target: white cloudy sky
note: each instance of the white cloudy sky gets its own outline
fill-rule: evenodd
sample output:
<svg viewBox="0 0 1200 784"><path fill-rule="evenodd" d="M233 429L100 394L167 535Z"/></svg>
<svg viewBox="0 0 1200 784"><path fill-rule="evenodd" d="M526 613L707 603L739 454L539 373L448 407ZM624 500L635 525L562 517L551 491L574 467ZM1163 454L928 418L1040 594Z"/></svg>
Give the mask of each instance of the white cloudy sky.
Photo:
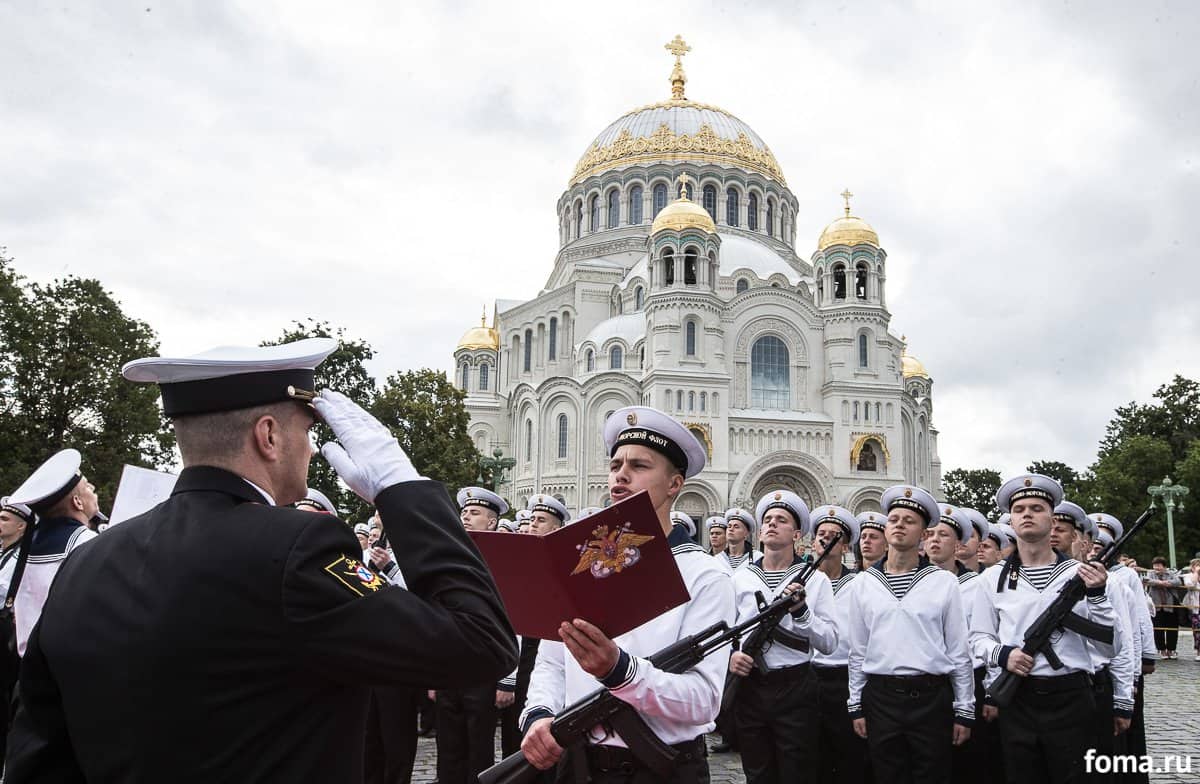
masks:
<svg viewBox="0 0 1200 784"><path fill-rule="evenodd" d="M770 144L800 202L799 235L806 250L838 211L843 186L856 192L855 211L875 225L888 252L892 325L936 377L935 414L944 466L993 466L1010 472L1039 457L1087 465L1114 406L1149 394L1177 372L1200 377L1200 272L1196 257L1200 201L1200 7L1191 2L909 3L746 2L717 4L229 1L41 3L0 0L0 241L25 275L42 281L67 273L101 278L130 313L152 323L169 353L269 338L293 319L314 316L343 326L378 349L377 374L418 366L450 367L452 348L487 300L530 297L544 283L558 245L554 205L578 157L604 125L631 107L667 97L670 64L662 44L679 32L695 47L687 62L690 98L722 105L752 125Z"/></svg>

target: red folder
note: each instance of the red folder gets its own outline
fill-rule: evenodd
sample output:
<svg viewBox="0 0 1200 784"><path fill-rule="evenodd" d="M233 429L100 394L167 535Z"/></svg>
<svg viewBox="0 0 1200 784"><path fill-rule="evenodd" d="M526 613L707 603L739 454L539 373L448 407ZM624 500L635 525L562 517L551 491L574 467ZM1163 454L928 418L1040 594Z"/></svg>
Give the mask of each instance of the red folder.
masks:
<svg viewBox="0 0 1200 784"><path fill-rule="evenodd" d="M637 627L690 599L648 494L643 491L593 515L544 536L524 534L470 531L471 536L489 566L515 631L520 635L557 640L559 624L579 617L596 625L612 639Z"/></svg>

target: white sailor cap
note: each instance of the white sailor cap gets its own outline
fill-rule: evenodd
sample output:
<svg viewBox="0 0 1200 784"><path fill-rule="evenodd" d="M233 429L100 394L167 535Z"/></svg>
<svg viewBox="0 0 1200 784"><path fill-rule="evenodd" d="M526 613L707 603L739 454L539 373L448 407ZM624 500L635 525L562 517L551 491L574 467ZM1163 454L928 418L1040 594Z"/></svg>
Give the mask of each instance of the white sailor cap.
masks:
<svg viewBox="0 0 1200 784"><path fill-rule="evenodd" d="M463 488L459 490L456 497L460 510L470 506L479 506L490 510L498 515L506 514L509 509L507 502L500 496L492 491L485 488L472 486Z"/></svg>
<svg viewBox="0 0 1200 784"><path fill-rule="evenodd" d="M1080 506L1069 501L1063 501L1054 508L1053 515L1054 519L1063 522L1071 524L1078 532L1087 533L1089 529L1089 525L1090 521L1086 512Z"/></svg>
<svg viewBox="0 0 1200 784"><path fill-rule="evenodd" d="M1111 545L1115 541L1110 531L1105 528L1099 528L1095 536L1095 541L1104 547Z"/></svg>
<svg viewBox="0 0 1200 784"><path fill-rule="evenodd" d="M497 530L502 529L514 533L518 531L518 525L513 521L506 519L500 519L497 526Z"/></svg>
<svg viewBox="0 0 1200 784"><path fill-rule="evenodd" d="M8 512L21 518L28 524L32 524L36 520L36 515L28 505L11 502L9 497L4 497L0 502L0 511Z"/></svg>
<svg viewBox="0 0 1200 784"><path fill-rule="evenodd" d="M936 525L940 516L937 502L929 492L913 485L894 485L884 491L881 498L881 505L885 512L889 512L894 508L901 508L908 509L917 513L924 519L926 528Z"/></svg>
<svg viewBox="0 0 1200 784"><path fill-rule="evenodd" d="M882 531L886 531L886 515L880 512L869 511L858 514L857 518L860 528L860 535L862 529L869 528L873 528Z"/></svg>
<svg viewBox="0 0 1200 784"><path fill-rule="evenodd" d="M517 509L514 514L515 522L519 525L523 522L528 522L533 514L527 509Z"/></svg>
<svg viewBox="0 0 1200 784"><path fill-rule="evenodd" d="M1011 547L1015 542L999 523L994 523L989 525L989 529L987 537L993 540L1001 550Z"/></svg>
<svg viewBox="0 0 1200 784"><path fill-rule="evenodd" d="M825 505L816 508L812 515L812 531L815 533L823 523L833 523L838 525L843 531L842 543L852 546L858 541L860 533L860 522L848 509L835 505Z"/></svg>
<svg viewBox="0 0 1200 784"><path fill-rule="evenodd" d="M576 518L575 517L575 522L584 519L602 511L604 507L588 506L580 509Z"/></svg>
<svg viewBox="0 0 1200 784"><path fill-rule="evenodd" d="M82 478L80 453L74 449L64 449L55 454L39 466L9 497L9 503L26 505L34 512L41 514L67 496L76 486Z"/></svg>
<svg viewBox="0 0 1200 784"><path fill-rule="evenodd" d="M982 541L987 535L990 524L985 515L975 509L967 507L958 507L969 517L979 540Z"/></svg>
<svg viewBox="0 0 1200 784"><path fill-rule="evenodd" d="M326 513L336 515L337 513L336 507L330 499L320 491L314 488L308 488L305 497L297 501L292 505L296 507L307 506Z"/></svg>
<svg viewBox="0 0 1200 784"><path fill-rule="evenodd" d="M645 446L661 453L688 478L695 476L706 466L706 450L689 430L672 417L656 409L644 406L632 406L617 410L605 420L603 438L610 457L623 445L630 444Z"/></svg>
<svg viewBox="0 0 1200 784"><path fill-rule="evenodd" d="M359 523L354 526L354 533L357 535L369 536L370 530L370 526L365 523Z"/></svg>
<svg viewBox="0 0 1200 784"><path fill-rule="evenodd" d="M770 510L779 508L787 510L794 519L796 529L804 536L810 535L812 531L810 525L810 512L805 502L794 492L784 489L769 492L757 502L755 516L757 524L761 527L765 514Z"/></svg>
<svg viewBox="0 0 1200 784"><path fill-rule="evenodd" d="M705 524L706 529L717 527L724 529L728 529L728 522L722 515L714 515L707 518L706 517Z"/></svg>
<svg viewBox="0 0 1200 784"><path fill-rule="evenodd" d="M689 537L695 537L696 533L695 522L691 516L681 511L675 510L670 511L670 519L673 525L678 525L683 527L688 533Z"/></svg>
<svg viewBox="0 0 1200 784"><path fill-rule="evenodd" d="M1000 517L996 523L1003 526L1009 526L1011 519L1011 513L1005 513L1000 516Z"/></svg>
<svg viewBox="0 0 1200 784"><path fill-rule="evenodd" d="M536 494L530 497L527 508L530 513L541 511L555 515L564 523L570 520L570 515L565 505L556 498L550 495L544 494Z"/></svg>
<svg viewBox="0 0 1200 784"><path fill-rule="evenodd" d="M741 520L747 531L753 533L758 530L758 520L754 519L754 515L739 506L736 506L731 509L725 509L725 521L731 523L735 520Z"/></svg>
<svg viewBox="0 0 1200 784"><path fill-rule="evenodd" d="M1008 538L1011 546L1015 547L1018 541L1018 537L1016 531L1010 524L1004 522L1000 522L996 524L1005 534Z"/></svg>
<svg viewBox="0 0 1200 784"><path fill-rule="evenodd" d="M965 509L942 503L939 507L939 523L944 523L955 531L957 538L960 542L969 538L973 525L971 517Z"/></svg>
<svg viewBox="0 0 1200 784"><path fill-rule="evenodd" d="M1122 537L1124 533L1123 525L1119 519L1112 515L1105 513L1090 513L1089 516L1098 530L1104 530L1108 531L1114 541Z"/></svg>
<svg viewBox="0 0 1200 784"><path fill-rule="evenodd" d="M1039 498L1048 502L1052 509L1063 501L1063 490L1059 482L1049 477L1038 474L1024 474L1012 478L1003 483L995 495L996 504L1002 512L1010 512L1012 502L1027 498Z"/></svg>
<svg viewBox="0 0 1200 784"><path fill-rule="evenodd" d="M308 402L314 395L315 368L339 345L334 338L316 337L275 346L257 347L219 347L188 357L153 357L134 360L123 365L122 374L129 381L158 384L161 390L164 414L169 417L237 410L294 399Z"/></svg>

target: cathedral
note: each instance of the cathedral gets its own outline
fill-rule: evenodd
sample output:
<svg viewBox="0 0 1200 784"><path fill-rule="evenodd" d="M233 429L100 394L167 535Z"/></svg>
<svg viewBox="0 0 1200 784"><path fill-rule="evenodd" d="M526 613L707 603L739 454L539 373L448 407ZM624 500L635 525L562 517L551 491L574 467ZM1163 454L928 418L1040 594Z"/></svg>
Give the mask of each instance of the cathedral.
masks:
<svg viewBox="0 0 1200 784"><path fill-rule="evenodd" d="M936 430L932 423L932 379L918 360L907 354L904 339L890 333L886 289L887 255L874 228L852 212L847 190L842 214L825 227L807 259L796 246L796 200L772 151L754 130L726 110L687 98L682 56L690 49L678 36L666 48L675 56L670 99L628 111L599 133L580 159L556 205L560 247L542 291L528 300L496 300L492 320L467 331L454 352L457 384L466 391L471 435L480 452L515 459L497 489L518 505L537 492L555 495L573 510L606 504L608 460L601 437L604 419L622 406L641 404L663 409L687 425L709 452L705 470L686 484L675 506L698 520L732 506L748 506L771 488L791 488L812 506L837 502L855 513L878 509L882 489L902 481L937 490L941 482Z"/></svg>

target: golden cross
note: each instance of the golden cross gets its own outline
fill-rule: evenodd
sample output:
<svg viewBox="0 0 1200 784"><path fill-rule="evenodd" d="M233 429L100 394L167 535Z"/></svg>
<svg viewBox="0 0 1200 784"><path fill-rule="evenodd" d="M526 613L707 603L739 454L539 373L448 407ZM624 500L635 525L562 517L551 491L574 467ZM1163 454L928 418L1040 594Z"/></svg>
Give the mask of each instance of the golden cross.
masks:
<svg viewBox="0 0 1200 784"><path fill-rule="evenodd" d="M682 66L681 57L692 50L678 33L674 39L666 44L664 48L675 56L675 63L670 78L672 89L672 100L686 100L684 90L687 79Z"/></svg>
<svg viewBox="0 0 1200 784"><path fill-rule="evenodd" d="M677 57L677 62L679 62L679 58L691 51L691 47L682 39L681 35L677 34L674 39L666 44L664 48Z"/></svg>
<svg viewBox="0 0 1200 784"><path fill-rule="evenodd" d="M677 182L679 186L679 199L682 200L687 199L686 192L687 185L691 178L685 173L681 173L677 179Z"/></svg>
<svg viewBox="0 0 1200 784"><path fill-rule="evenodd" d="M854 194L850 192L847 188L840 194L845 201L845 213L848 218L850 215L850 199Z"/></svg>
<svg viewBox="0 0 1200 784"><path fill-rule="evenodd" d="M482 306L481 321L481 327L486 327L486 303Z"/></svg>

